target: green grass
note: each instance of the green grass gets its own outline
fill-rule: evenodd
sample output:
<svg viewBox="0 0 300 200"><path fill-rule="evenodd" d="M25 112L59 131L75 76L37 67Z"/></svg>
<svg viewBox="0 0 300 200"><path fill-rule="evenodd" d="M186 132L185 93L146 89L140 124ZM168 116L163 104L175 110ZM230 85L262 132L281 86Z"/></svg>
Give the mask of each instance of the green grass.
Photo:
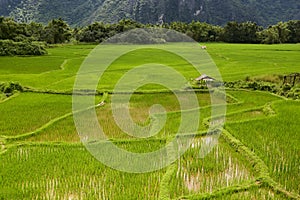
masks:
<svg viewBox="0 0 300 200"><path fill-rule="evenodd" d="M66 45L67 46L61 46L54 48L48 49L49 54L44 56L38 57L0 57L0 81L18 81L24 86L34 87L35 88L44 90L47 89L54 89L63 91L66 90L72 90L75 78L74 78L80 66L84 59L88 54L95 46L93 45L74 45L70 46ZM63 81L67 79L71 79L71 84L64 86Z"/></svg>
<svg viewBox="0 0 300 200"><path fill-rule="evenodd" d="M0 92L0 102L6 99L7 97L4 93Z"/></svg>
<svg viewBox="0 0 300 200"><path fill-rule="evenodd" d="M62 69L60 67L64 60L63 58L59 58L53 59L53 57L47 56L37 56L35 57L1 57L0 60L1 65L0 66L0 73L3 74L38 74L49 71Z"/></svg>

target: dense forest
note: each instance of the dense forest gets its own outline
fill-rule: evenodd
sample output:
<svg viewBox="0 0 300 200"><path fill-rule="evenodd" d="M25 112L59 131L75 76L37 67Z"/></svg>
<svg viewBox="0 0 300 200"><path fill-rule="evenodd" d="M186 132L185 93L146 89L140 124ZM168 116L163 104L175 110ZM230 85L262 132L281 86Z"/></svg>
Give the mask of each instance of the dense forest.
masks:
<svg viewBox="0 0 300 200"><path fill-rule="evenodd" d="M121 20L117 23L112 24L110 23L96 22L81 28L72 28L64 21L61 18L52 20L46 25L34 22L28 23L20 23L10 18L0 17L0 55L42 55L46 53L44 46L50 44L54 44L72 42L99 43L117 34L133 29L137 28L160 27L177 31L186 34L198 42L218 42L241 43L262 43L266 44L289 43L300 43L300 20L293 20L286 22L280 22L267 28L264 28L252 22L244 22L240 23L233 21L229 22L223 27L195 21L190 23L180 22L174 22L157 25L149 24L142 24L132 20L128 19ZM139 36L141 40L148 38L146 31L143 36ZM163 38L167 43L169 38Z"/></svg>
<svg viewBox="0 0 300 200"><path fill-rule="evenodd" d="M155 24L162 21L168 23L176 21L180 21L189 23L193 21L199 21L211 24L224 26L229 21L235 21L239 22L250 21L256 22L259 25L266 27L270 25L275 24L281 21L300 20L300 1L298 0L201 0L108 0L12 0L0 0L0 15L10 17L19 22L24 22L28 23L33 21L42 23L45 25L52 19L57 18L61 18L67 22L71 27L85 26L97 21L101 21L107 23L116 23L122 19L131 19L144 24L148 23Z"/></svg>

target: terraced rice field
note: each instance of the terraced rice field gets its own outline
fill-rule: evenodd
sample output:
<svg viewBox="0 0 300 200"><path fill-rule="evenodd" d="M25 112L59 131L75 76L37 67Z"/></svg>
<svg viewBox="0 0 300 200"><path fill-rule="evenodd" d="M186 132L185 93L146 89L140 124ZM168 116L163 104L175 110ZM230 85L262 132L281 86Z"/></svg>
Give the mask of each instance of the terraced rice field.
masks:
<svg viewBox="0 0 300 200"><path fill-rule="evenodd" d="M200 155L202 147L214 141L214 137L206 134L208 130L208 124L212 122L210 93L206 91L197 91L196 95L199 106L199 126L196 133L181 133L186 137L193 137L190 147L182 156L165 168L147 173L131 173L118 171L106 166L93 157L81 142L74 123L72 109L72 90L76 73L85 57L93 49L93 45L68 45L49 49L49 55L40 57L0 57L0 82L17 81L26 88L25 92L17 93L9 98L0 98L0 199L300 199L300 155L299 110L300 102L286 99L266 92L226 89L227 112L225 125L215 147L203 159ZM118 77L132 66L146 62L145 58L150 54L158 61L166 57L165 62L184 74L187 78L198 77L197 72L185 71L186 65L179 60L151 49L147 48L139 52L131 52L140 59L134 59L132 55L119 59L114 65L97 87L100 92L95 97L95 111L97 118L108 138L117 146L130 152L143 153L159 150L175 138L181 119L181 111L178 100L174 94L154 88L151 92L137 92L130 97L130 113L134 121L139 124L149 124L149 110L153 104L161 104L166 112L166 125L152 137L138 139L128 135L116 124L112 115L111 100L113 95L110 91ZM292 72L300 69L299 45L246 45L208 44L208 50L219 68L224 80L234 80L243 79L247 76ZM106 102L101 106L96 106L102 100Z"/></svg>

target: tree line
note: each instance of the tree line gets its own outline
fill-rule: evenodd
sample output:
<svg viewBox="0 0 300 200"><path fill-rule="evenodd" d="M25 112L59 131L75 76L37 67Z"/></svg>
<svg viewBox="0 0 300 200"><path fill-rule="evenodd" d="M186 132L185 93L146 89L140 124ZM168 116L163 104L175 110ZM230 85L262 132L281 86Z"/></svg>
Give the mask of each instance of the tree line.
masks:
<svg viewBox="0 0 300 200"><path fill-rule="evenodd" d="M99 43L119 33L136 28L159 27L170 29L186 34L198 42L217 42L240 43L272 44L285 43L300 43L300 20L293 20L286 22L280 22L277 24L264 28L253 22L244 22L240 23L232 21L221 27L198 21L194 21L190 23L180 22L175 22L160 24L142 24L129 19L124 19L116 23L112 24L100 22L96 22L84 27L71 28L66 22L61 19L53 19L46 25L34 22L28 23L18 23L10 18L0 17L0 40L4 43L12 43L16 45L23 43L30 45L47 44L56 44L70 42ZM43 54L41 52L35 51L39 54Z"/></svg>

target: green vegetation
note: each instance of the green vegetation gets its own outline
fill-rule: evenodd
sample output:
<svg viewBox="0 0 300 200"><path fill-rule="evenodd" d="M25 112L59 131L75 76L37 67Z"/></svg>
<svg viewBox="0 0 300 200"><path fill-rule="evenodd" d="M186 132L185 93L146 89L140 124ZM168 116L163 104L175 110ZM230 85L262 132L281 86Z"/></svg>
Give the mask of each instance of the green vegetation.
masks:
<svg viewBox="0 0 300 200"><path fill-rule="evenodd" d="M62 144L58 145L50 144L28 144L11 148L3 155L1 155L0 173L1 181L0 198L7 199L18 199L22 198L33 199L37 198L58 199L74 199L122 199L125 197L136 199L157 199L159 191L159 181L164 174L164 170L157 172L142 174L132 174L119 172L105 166L93 158L85 149L82 145L78 145ZM141 147L144 143L136 144ZM9 174L16 174L13 176L6 176Z"/></svg>
<svg viewBox="0 0 300 200"><path fill-rule="evenodd" d="M223 25L230 20L245 21L254 21L261 25L266 26L282 21L293 19L299 19L299 0L276 1L272 0L253 0L249 1L239 0L225 0L221 1L199 0L188 0L184 1L176 0L152 0L148 1L144 0L135 0L137 1L123 0L122 2L115 0L90 0L92 1L78 0L69 1L63 0L55 0L51 1L41 0L38 1L32 0L23 1L19 0L7 0L1 2L0 15L11 16L21 22L39 21L45 24L51 19L61 17L73 26L83 26L96 20L110 23L114 23L125 18L129 18L144 23L149 23L156 24L161 16L164 22L182 21L186 22L197 21L202 21L219 25Z"/></svg>
<svg viewBox="0 0 300 200"><path fill-rule="evenodd" d="M261 120L257 120L252 122L247 122L235 124L229 124L228 129L232 132L234 136L240 139L244 144L247 141L249 148L253 149L255 153L261 157L263 161L267 164L272 178L280 183L283 187L295 192L300 193L299 187L295 183L299 182L299 162L299 153L300 151L298 142L300 138L297 132L299 125L299 114L298 110L299 106L299 102L288 101L286 102L279 102L274 104L274 111L279 114L274 117Z"/></svg>
<svg viewBox="0 0 300 200"><path fill-rule="evenodd" d="M198 42L218 42L267 44L300 43L300 20L292 20L285 22L280 22L267 28L264 28L256 23L248 21L239 23L235 21L229 22L222 27L198 21L193 21L189 23L181 22L175 22L159 24L145 24L139 23L130 19L123 19L113 24L100 22L95 22L84 27L71 29L67 23L60 18L50 20L46 26L35 22L27 23L18 23L10 18L0 17L0 40L3 47L0 52L0 55L42 55L46 53L42 45L43 42L47 44L58 44L71 42L98 43L102 42L120 33L137 28L162 28L174 30L187 35ZM154 38L150 37L148 31L139 31L134 39L140 43L149 44L172 42L174 38L170 37L166 34L159 35ZM122 41L122 37L118 39Z"/></svg>
<svg viewBox="0 0 300 200"><path fill-rule="evenodd" d="M40 57L0 57L0 199L216 199L300 199L299 180L300 151L299 146L299 100L289 100L282 96L273 94L269 91L259 91L261 86L253 84L262 81L277 85L282 83L282 76L299 70L299 45L257 45L212 43L207 45L208 51L218 66L226 84L233 84L233 88L227 88L226 92L227 110L225 126L215 148L204 158L200 157L201 147L213 140L211 136L207 136L207 125L218 118L210 118L211 109L210 94L204 89L196 92L200 108L199 133L192 135L183 132L184 137L195 137L187 152L179 159L166 168L154 172L142 174L134 174L116 171L104 165L91 156L81 143L73 121L72 108L72 89L77 71L85 58L96 45L57 45L47 49L48 54ZM150 119L149 110L153 104L161 104L166 110L167 121L162 130L153 137L145 139L138 139L128 135L117 126L112 115L111 101L112 95L113 86L122 74L133 67L149 62L157 62L162 61L182 73L188 80L199 76L197 71L190 70L189 65L180 58L160 50L155 50L156 45L148 45L143 50L131 52L117 60L105 72L103 82L99 82L95 105L104 100L104 105L95 107L98 120L107 136L115 145L128 151L139 153L151 152L160 149L173 139L180 123L181 116L179 102L174 94L165 90L159 90L151 85L142 88L130 98L130 114L135 122L142 125L148 124ZM298 92L297 88L292 91Z"/></svg>
<svg viewBox="0 0 300 200"><path fill-rule="evenodd" d="M22 86L18 83L10 82L9 83L5 82L6 83L0 83L0 92L5 93L9 96L13 94L13 93L18 91L22 92L24 90Z"/></svg>
<svg viewBox="0 0 300 200"><path fill-rule="evenodd" d="M262 75L264 76L277 74L278 75L283 75L299 71L299 65L300 59L299 55L300 45L287 44L283 45L275 45L243 44L233 44L213 43L211 44L207 44L208 51L221 72L224 81L228 82L231 81L244 80L248 77L252 77Z"/></svg>
<svg viewBox="0 0 300 200"><path fill-rule="evenodd" d="M40 45L32 43L18 42L14 42L10 40L0 40L0 56L4 56L23 55L43 55L47 53L45 49L45 48Z"/></svg>
<svg viewBox="0 0 300 200"><path fill-rule="evenodd" d="M48 72L54 70L61 70L61 66L64 61L63 57L60 58L56 56L47 55L42 57L37 56L23 57L19 56L13 57L0 57L1 67L0 65L0 70L2 75L21 74L33 74L40 74L44 72Z"/></svg>
<svg viewBox="0 0 300 200"><path fill-rule="evenodd" d="M76 73L84 59L95 45L60 45L54 48L47 49L49 54L41 57L0 57L0 80L5 82L14 81L18 82L24 87L35 88L39 90L66 91L71 91L74 83ZM286 74L298 71L300 60L298 53L300 49L300 45L261 45L212 43L207 45L208 51L219 69L224 81L228 82L232 81L245 80L248 76L252 77L261 75ZM126 57L129 59L115 62L114 68L119 68L120 74L117 74L117 71L108 71L105 73L108 78L99 89L111 89L109 82L109 77L118 75L119 76L123 73L122 68L129 62L142 63L146 61L132 61L130 57ZM145 51L139 51L139 57L144 59L149 52L156 57L153 61L158 60L160 51L143 50ZM194 78L199 75L189 71L181 70L181 72L186 74L187 78ZM171 65L180 67L174 60L168 59L165 62ZM157 47L154 44L153 48Z"/></svg>
<svg viewBox="0 0 300 200"><path fill-rule="evenodd" d="M0 109L1 113L0 120L1 125L0 134L6 136L14 136L22 134L33 131L50 121L50 120L63 115L71 111L71 96L61 95L38 94L34 93L23 93L14 98L0 104Z"/></svg>
<svg viewBox="0 0 300 200"><path fill-rule="evenodd" d="M237 153L221 138L218 144L209 155L204 158L199 158L199 153L204 142L212 138L208 137L196 138L192 144L190 149L176 162L177 170L172 175L171 181L169 185L170 197L173 199L177 199L182 196L203 193L210 193L220 188L230 187L236 185L242 185L247 184L255 179L249 163Z"/></svg>
<svg viewBox="0 0 300 200"><path fill-rule="evenodd" d="M95 45L84 45L70 46L66 46L60 46L53 48L48 49L49 54L41 57L0 57L1 66L0 64L1 77L0 80L5 82L14 81L18 81L22 86L46 91L47 90L70 91L72 90L76 74L80 66L84 59Z"/></svg>

